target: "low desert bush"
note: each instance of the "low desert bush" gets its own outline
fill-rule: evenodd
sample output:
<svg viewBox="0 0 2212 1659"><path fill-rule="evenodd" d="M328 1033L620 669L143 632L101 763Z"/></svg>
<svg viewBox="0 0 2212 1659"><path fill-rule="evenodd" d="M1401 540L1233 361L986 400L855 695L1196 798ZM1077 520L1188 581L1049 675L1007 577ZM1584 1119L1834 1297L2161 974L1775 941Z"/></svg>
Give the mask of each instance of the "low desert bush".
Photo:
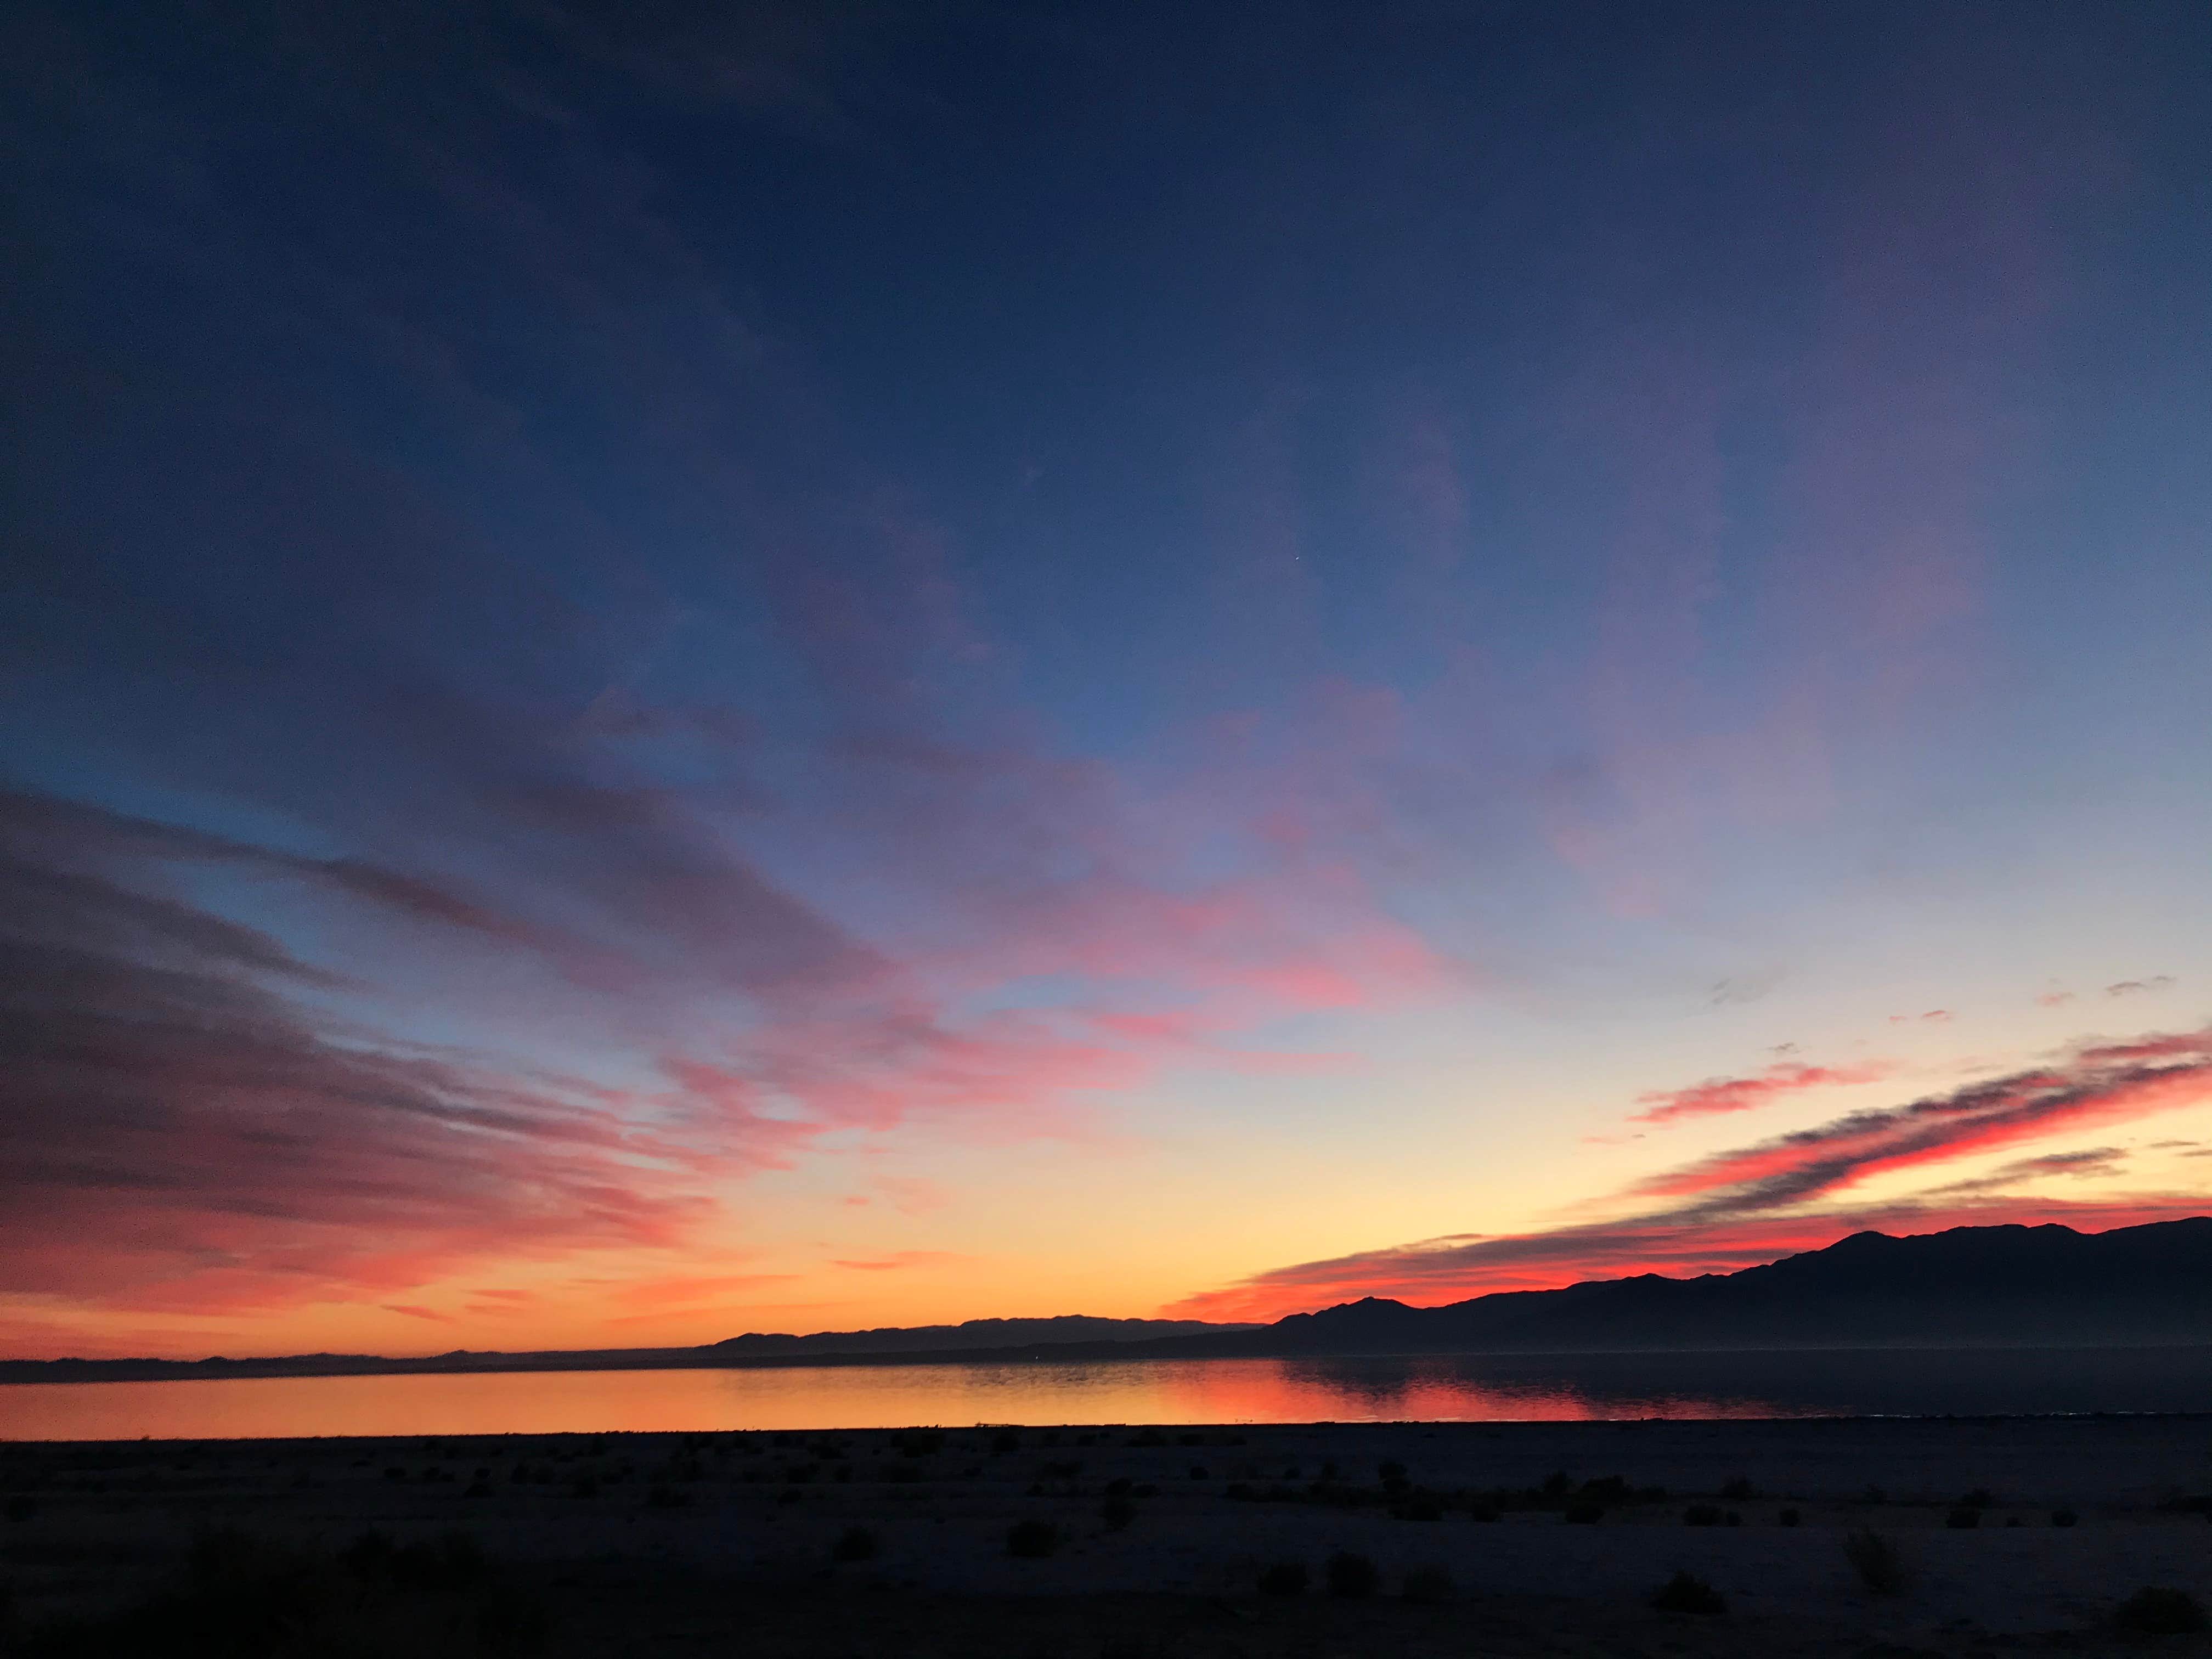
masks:
<svg viewBox="0 0 2212 1659"><path fill-rule="evenodd" d="M1330 1595L1343 1599L1362 1599L1373 1595L1378 1585L1380 1575L1374 1562L1368 1557L1355 1553L1340 1551L1331 1556L1326 1565L1327 1582Z"/></svg>
<svg viewBox="0 0 2212 1659"><path fill-rule="evenodd" d="M1100 1508L1100 1518L1108 1530L1118 1532L1126 1529L1134 1520L1138 1510L1133 1502L1125 1492L1107 1496Z"/></svg>
<svg viewBox="0 0 2212 1659"><path fill-rule="evenodd" d="M1570 1524L1596 1524L1601 1522L1605 1512L1602 1506L1594 1503L1581 1502L1570 1504L1564 1512L1564 1520Z"/></svg>
<svg viewBox="0 0 2212 1659"><path fill-rule="evenodd" d="M1981 1509L1965 1505L1952 1508L1946 1518L1946 1526L1956 1529L1971 1529L1978 1527L1982 1514Z"/></svg>
<svg viewBox="0 0 2212 1659"><path fill-rule="evenodd" d="M1405 1576L1402 1587L1403 1598L1408 1601L1424 1604L1437 1604L1449 1601L1454 1590L1454 1581L1449 1571L1440 1565L1430 1564L1411 1568Z"/></svg>
<svg viewBox="0 0 2212 1659"><path fill-rule="evenodd" d="M2070 1528L2077 1523L2078 1516L2075 1511L2070 1508L2062 1507L2051 1511L2050 1521L2051 1525L2059 1528Z"/></svg>
<svg viewBox="0 0 2212 1659"><path fill-rule="evenodd" d="M1793 1528L1801 1525L1802 1517L1799 1510L1794 1507L1785 1507L1779 1511L1777 1517L1778 1525L1787 1528Z"/></svg>
<svg viewBox="0 0 2212 1659"><path fill-rule="evenodd" d="M2116 1609L2113 1620L2122 1628L2136 1633L2153 1635L2186 1634L2204 1632L2208 1627L2207 1615L2202 1606L2186 1592L2170 1587L2146 1586L2137 1590Z"/></svg>
<svg viewBox="0 0 2212 1659"><path fill-rule="evenodd" d="M854 1525L845 1529L832 1546L831 1558L834 1562L847 1563L864 1561L874 1559L879 1553L880 1543L878 1536L873 1530L864 1526Z"/></svg>
<svg viewBox="0 0 2212 1659"><path fill-rule="evenodd" d="M1006 1552L1011 1556L1022 1559L1039 1559L1054 1554L1061 1540L1059 1528L1050 1522L1033 1518L1017 1522L1008 1529L1006 1535Z"/></svg>
<svg viewBox="0 0 2212 1659"><path fill-rule="evenodd" d="M1304 1562L1286 1561L1273 1564L1262 1570L1258 1577L1258 1587L1261 1594L1277 1597L1294 1597L1303 1594L1310 1583L1310 1571Z"/></svg>
<svg viewBox="0 0 2212 1659"><path fill-rule="evenodd" d="M1846 1534L1843 1545L1844 1554L1863 1585L1876 1595L1892 1595L1902 1592L1908 1577L1902 1555L1893 1540L1870 1528L1858 1528Z"/></svg>
<svg viewBox="0 0 2212 1659"><path fill-rule="evenodd" d="M519 1659L544 1647L550 1624L542 1603L507 1581L464 1534L404 1545L372 1531L334 1555L270 1541L237 1531L218 1531L195 1539L182 1577L142 1601L94 1622L57 1626L45 1632L41 1651L58 1655L158 1654L187 1659L330 1659L330 1656L410 1655L425 1659Z"/></svg>
<svg viewBox="0 0 2212 1659"><path fill-rule="evenodd" d="M1727 1611L1723 1595L1709 1583L1686 1571L1678 1571L1674 1576L1650 1596L1650 1605L1656 1610L1709 1616L1723 1614Z"/></svg>
<svg viewBox="0 0 2212 1659"><path fill-rule="evenodd" d="M1694 1504L1686 1506L1683 1513L1684 1524L1691 1526L1717 1526L1722 1523L1724 1513L1718 1505L1709 1504Z"/></svg>

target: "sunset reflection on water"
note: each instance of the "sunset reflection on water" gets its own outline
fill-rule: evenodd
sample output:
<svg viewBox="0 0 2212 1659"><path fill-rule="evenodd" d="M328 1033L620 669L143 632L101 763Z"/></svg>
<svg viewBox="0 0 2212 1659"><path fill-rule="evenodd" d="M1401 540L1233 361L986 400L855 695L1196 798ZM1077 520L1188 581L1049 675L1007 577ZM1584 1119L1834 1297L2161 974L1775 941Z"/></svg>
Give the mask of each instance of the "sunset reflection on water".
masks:
<svg viewBox="0 0 2212 1659"><path fill-rule="evenodd" d="M1065 1364L892 1364L779 1368L445 1374L0 1386L0 1438L86 1440L861 1428L921 1425L1608 1419L1903 1414L2201 1411L2212 1398L2212 1347L2150 1349L1690 1353L1497 1358L1446 1356L1100 1361Z"/></svg>
<svg viewBox="0 0 2212 1659"><path fill-rule="evenodd" d="M1656 1394L1644 1399L1557 1376L1474 1378L1451 1359L1254 1359L1040 1364L854 1366L776 1369L447 1374L31 1385L0 1389L0 1435L23 1439L219 1438L520 1432L784 1430L925 1425L1565 1419L1601 1417L1774 1415L1777 1406L1753 1399Z"/></svg>

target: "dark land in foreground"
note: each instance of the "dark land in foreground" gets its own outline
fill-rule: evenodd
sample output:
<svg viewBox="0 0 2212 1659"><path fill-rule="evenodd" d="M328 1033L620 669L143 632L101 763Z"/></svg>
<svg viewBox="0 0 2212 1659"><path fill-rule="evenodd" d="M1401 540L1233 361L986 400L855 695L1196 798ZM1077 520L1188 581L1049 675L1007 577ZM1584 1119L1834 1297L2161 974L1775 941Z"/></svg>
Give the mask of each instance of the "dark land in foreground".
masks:
<svg viewBox="0 0 2212 1659"><path fill-rule="evenodd" d="M11 1655L325 1655L358 1659L709 1654L836 1659L1349 1659L1349 1656L1804 1656L2207 1654L2212 1638L2188 1628L2212 1596L2212 1416L2116 1418L1071 1428L0 1445L0 1565Z"/></svg>
<svg viewBox="0 0 2212 1659"><path fill-rule="evenodd" d="M1829 1247L1735 1273L1676 1279L1648 1274L1541 1291L1498 1293L1430 1309L1373 1297L1255 1327L1073 1316L798 1336L754 1333L696 1347L500 1353L462 1351L416 1358L320 1354L262 1358L0 1361L0 1382L150 1380L167 1378L851 1364L1438 1353L1534 1354L1849 1347L2112 1346L2203 1343L2212 1332L2212 1216L2085 1234L2061 1225L1968 1227L1905 1238L1864 1231Z"/></svg>

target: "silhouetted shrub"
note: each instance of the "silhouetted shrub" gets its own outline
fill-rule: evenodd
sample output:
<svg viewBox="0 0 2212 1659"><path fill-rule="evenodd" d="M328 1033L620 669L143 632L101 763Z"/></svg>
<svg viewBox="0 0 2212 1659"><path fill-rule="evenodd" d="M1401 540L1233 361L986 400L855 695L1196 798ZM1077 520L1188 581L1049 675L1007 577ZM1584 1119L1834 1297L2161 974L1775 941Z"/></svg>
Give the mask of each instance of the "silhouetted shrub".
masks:
<svg viewBox="0 0 2212 1659"><path fill-rule="evenodd" d="M1049 1556L1055 1553L1061 1540L1059 1528L1052 1523L1036 1519L1027 1519L1016 1523L1008 1529L1006 1535L1006 1552L1010 1556L1024 1559L1037 1559Z"/></svg>
<svg viewBox="0 0 2212 1659"><path fill-rule="evenodd" d="M1683 1515L1684 1524L1691 1526L1716 1526L1722 1523L1723 1511L1718 1505L1708 1504L1694 1504L1686 1507Z"/></svg>
<svg viewBox="0 0 2212 1659"><path fill-rule="evenodd" d="M1544 1497L1555 1499L1564 1498L1571 1488L1572 1483L1568 1474L1562 1470L1554 1472L1546 1479L1541 1488Z"/></svg>
<svg viewBox="0 0 2212 1659"><path fill-rule="evenodd" d="M945 1437L940 1431L908 1430L893 1436L893 1443L902 1455L910 1458L919 1458L934 1454L942 1449Z"/></svg>
<svg viewBox="0 0 2212 1659"><path fill-rule="evenodd" d="M1800 1512L1796 1507L1785 1507L1779 1511L1777 1517L1778 1525L1787 1528L1794 1528L1799 1526L1802 1519Z"/></svg>
<svg viewBox="0 0 2212 1659"><path fill-rule="evenodd" d="M1729 1480L1721 1488L1720 1496L1727 1499L1741 1502L1753 1498L1757 1494L1752 1482L1747 1478L1737 1477Z"/></svg>
<svg viewBox="0 0 2212 1659"><path fill-rule="evenodd" d="M1114 1494L1106 1498L1099 1510L1101 1520L1109 1530L1116 1532L1126 1529L1133 1521L1137 1513L1136 1506L1130 1498L1124 1494Z"/></svg>
<svg viewBox="0 0 2212 1659"><path fill-rule="evenodd" d="M1402 1587L1403 1599L1414 1603L1434 1604L1449 1601L1454 1592L1454 1582L1449 1571L1440 1565L1431 1564L1414 1567L1407 1572Z"/></svg>
<svg viewBox="0 0 2212 1659"><path fill-rule="evenodd" d="M1655 1610L1710 1616L1726 1613L1726 1601L1720 1592L1710 1584L1686 1571L1678 1571L1672 1578L1650 1595L1650 1604Z"/></svg>
<svg viewBox="0 0 2212 1659"><path fill-rule="evenodd" d="M1261 1594L1277 1597L1293 1597L1303 1595L1310 1581L1309 1569L1304 1562L1288 1561L1271 1565L1261 1572L1258 1578L1258 1588Z"/></svg>
<svg viewBox="0 0 2212 1659"><path fill-rule="evenodd" d="M1585 1502L1577 1502L1568 1506L1564 1512L1564 1520L1570 1524L1596 1524L1602 1521L1605 1511L1601 1504Z"/></svg>
<svg viewBox="0 0 2212 1659"><path fill-rule="evenodd" d="M1476 1501L1469 1504L1468 1511L1470 1520L1479 1522L1496 1522L1499 1518L1499 1511L1495 1506L1486 1502Z"/></svg>
<svg viewBox="0 0 2212 1659"><path fill-rule="evenodd" d="M1188 1468L1188 1478L1194 1480L1203 1480L1210 1479L1210 1471L1206 1466L1200 1465L1193 1465Z"/></svg>
<svg viewBox="0 0 2212 1659"><path fill-rule="evenodd" d="M2147 1586L2137 1590L2115 1610L2114 1620L2121 1628L2142 1634L2160 1635L2196 1633L2208 1629L2207 1615L2198 1602L2186 1592L2174 1588Z"/></svg>
<svg viewBox="0 0 2212 1659"><path fill-rule="evenodd" d="M217 1531L194 1539L181 1581L96 1623L59 1628L48 1651L58 1655L149 1654L281 1659L409 1653L444 1659L520 1659L543 1647L548 1621L540 1605L502 1583L472 1541L458 1534L428 1543L399 1544L380 1532L365 1533L334 1556L264 1540L238 1531Z"/></svg>
<svg viewBox="0 0 2212 1659"><path fill-rule="evenodd" d="M1439 1501L1431 1494L1418 1493L1401 1504L1394 1512L1399 1518L1413 1522L1432 1522L1442 1520L1443 1510Z"/></svg>
<svg viewBox="0 0 2212 1659"><path fill-rule="evenodd" d="M1041 1468L1041 1477L1047 1480L1071 1480L1080 1474L1083 1465L1079 1460L1056 1460L1045 1462Z"/></svg>
<svg viewBox="0 0 2212 1659"><path fill-rule="evenodd" d="M1147 1448L1162 1447L1170 1443L1167 1438L1158 1428L1146 1428L1132 1436L1127 1443L1133 1447Z"/></svg>
<svg viewBox="0 0 2212 1659"><path fill-rule="evenodd" d="M1021 1443L1019 1434L1011 1431L1000 1431L994 1436L991 1446L991 1455L997 1455L1010 1454L1019 1450Z"/></svg>
<svg viewBox="0 0 2212 1659"><path fill-rule="evenodd" d="M467 1533L447 1532L433 1540L396 1547L384 1558L383 1571L394 1585L403 1589L430 1593L458 1593L479 1588L490 1577L490 1565L479 1543Z"/></svg>
<svg viewBox="0 0 2212 1659"><path fill-rule="evenodd" d="M2059 1528L2070 1528L2077 1523L2078 1516L2075 1511L2069 1508L2062 1507L2052 1510L2050 1516L2051 1525Z"/></svg>
<svg viewBox="0 0 2212 1659"><path fill-rule="evenodd" d="M878 1554L880 1545L878 1534L868 1527L856 1525L847 1528L832 1545L831 1556L833 1562L849 1563L872 1559Z"/></svg>
<svg viewBox="0 0 2212 1659"><path fill-rule="evenodd" d="M1988 1489L1978 1487L1965 1493L1958 1500L1957 1507L1979 1510L1990 1508L1993 1504L1993 1497Z"/></svg>
<svg viewBox="0 0 2212 1659"><path fill-rule="evenodd" d="M1903 1557L1892 1540L1869 1528L1860 1528L1847 1534L1843 1542L1844 1555L1865 1587L1875 1594L1891 1595L1903 1591L1908 1577Z"/></svg>
<svg viewBox="0 0 2212 1659"><path fill-rule="evenodd" d="M1404 1463L1394 1461L1386 1461L1378 1465L1378 1479L1386 1492L1401 1488L1407 1484L1407 1472Z"/></svg>
<svg viewBox="0 0 2212 1659"><path fill-rule="evenodd" d="M5 1512L7 1520L12 1522L21 1522L32 1518L37 1514L38 1505L35 1498L25 1494L9 1496L6 1503Z"/></svg>
<svg viewBox="0 0 2212 1659"><path fill-rule="evenodd" d="M544 1647L550 1626L550 1614L542 1602L509 1589L501 1589L486 1595L477 1607L473 1622L478 1643L486 1653L503 1657L534 1655Z"/></svg>
<svg viewBox="0 0 2212 1659"><path fill-rule="evenodd" d="M1971 1529L1979 1526L1982 1512L1979 1509L1962 1505L1951 1509L1946 1518L1946 1527L1959 1529Z"/></svg>
<svg viewBox="0 0 2212 1659"><path fill-rule="evenodd" d="M1326 1577L1330 1595L1344 1599L1363 1599L1372 1595L1378 1587L1380 1576L1374 1561L1364 1555L1351 1552L1340 1551L1330 1557L1326 1565Z"/></svg>

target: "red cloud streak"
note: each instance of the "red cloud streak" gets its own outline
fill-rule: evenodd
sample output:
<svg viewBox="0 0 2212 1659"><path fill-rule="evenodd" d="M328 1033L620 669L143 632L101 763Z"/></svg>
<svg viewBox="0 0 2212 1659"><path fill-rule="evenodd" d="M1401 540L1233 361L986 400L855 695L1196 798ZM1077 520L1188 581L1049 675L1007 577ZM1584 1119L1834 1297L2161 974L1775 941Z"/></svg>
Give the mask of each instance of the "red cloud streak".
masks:
<svg viewBox="0 0 2212 1659"><path fill-rule="evenodd" d="M1926 1229L1970 1222L2058 1220L2112 1227L2203 1212L2202 1194L2125 1194L2099 1200L2049 1200L1955 1183L1880 1206L1835 1204L1834 1196L1870 1174L1930 1164L2056 1133L2106 1124L2212 1099L2212 1025L2197 1030L2078 1047L2054 1062L1887 1109L1852 1112L1829 1123L1696 1161L1637 1185L1630 1198L1673 1200L1613 1219L1513 1236L1459 1235L1272 1270L1162 1310L1176 1316L1257 1320L1371 1294L1438 1304L1496 1291L1550 1288L1588 1278L1644 1273L1727 1271L1816 1247L1867 1227ZM2077 1168L2078 1160L2051 1158L2015 1166L2020 1179Z"/></svg>
<svg viewBox="0 0 2212 1659"><path fill-rule="evenodd" d="M1712 1079L1681 1089L1648 1092L1638 1097L1638 1103L1648 1108L1628 1120L1632 1122L1660 1125L1687 1118L1730 1114L1758 1108L1778 1097L1830 1086L1842 1086L1878 1080L1891 1070L1887 1061L1848 1067L1826 1067L1792 1063L1777 1064L1751 1077Z"/></svg>

